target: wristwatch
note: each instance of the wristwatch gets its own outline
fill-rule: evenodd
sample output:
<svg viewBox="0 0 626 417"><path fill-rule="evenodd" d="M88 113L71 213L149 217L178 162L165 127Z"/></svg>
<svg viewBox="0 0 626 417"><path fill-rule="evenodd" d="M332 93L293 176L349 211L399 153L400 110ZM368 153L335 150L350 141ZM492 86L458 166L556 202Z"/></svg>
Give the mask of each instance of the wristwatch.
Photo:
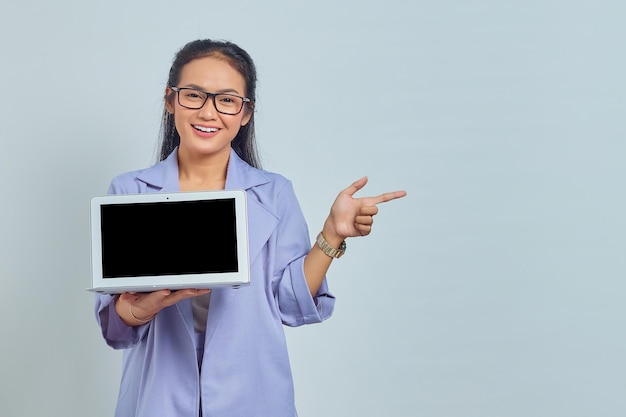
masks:
<svg viewBox="0 0 626 417"><path fill-rule="evenodd" d="M316 242L320 248L327 256L335 258L340 258L344 254L347 247L345 240L340 244L339 248L335 248L331 246L326 240L321 231L317 237Z"/></svg>

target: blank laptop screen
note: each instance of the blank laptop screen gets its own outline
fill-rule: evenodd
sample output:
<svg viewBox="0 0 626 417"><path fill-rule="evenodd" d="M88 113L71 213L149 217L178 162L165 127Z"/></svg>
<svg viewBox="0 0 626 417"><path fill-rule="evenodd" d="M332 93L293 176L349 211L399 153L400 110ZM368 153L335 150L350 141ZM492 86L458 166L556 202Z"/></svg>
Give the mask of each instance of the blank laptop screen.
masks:
<svg viewBox="0 0 626 417"><path fill-rule="evenodd" d="M229 272L238 272L235 200L230 198L209 200L118 204L102 205L101 211L102 270L104 278L114 278L138 276L171 275Z"/></svg>

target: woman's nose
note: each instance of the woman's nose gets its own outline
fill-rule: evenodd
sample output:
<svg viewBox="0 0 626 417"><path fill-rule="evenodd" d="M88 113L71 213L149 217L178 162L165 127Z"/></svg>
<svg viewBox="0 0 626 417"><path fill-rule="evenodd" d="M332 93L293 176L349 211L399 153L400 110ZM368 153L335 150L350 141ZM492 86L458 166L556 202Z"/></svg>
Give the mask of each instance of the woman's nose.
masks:
<svg viewBox="0 0 626 417"><path fill-rule="evenodd" d="M209 96L206 101L203 107L199 109L199 111L202 117L207 118L211 118L217 113L215 105L215 97L213 96Z"/></svg>

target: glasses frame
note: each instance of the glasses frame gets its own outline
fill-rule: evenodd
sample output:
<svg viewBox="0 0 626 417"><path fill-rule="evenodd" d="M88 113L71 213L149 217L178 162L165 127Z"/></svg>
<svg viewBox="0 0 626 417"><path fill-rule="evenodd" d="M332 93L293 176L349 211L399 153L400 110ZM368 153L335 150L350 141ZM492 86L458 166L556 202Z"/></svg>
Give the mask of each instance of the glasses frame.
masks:
<svg viewBox="0 0 626 417"><path fill-rule="evenodd" d="M235 94L227 93L212 93L201 90L196 88L187 87L183 87L169 86L173 91L177 93L177 98L178 104L182 107L189 109L196 110L202 109L206 104L206 103L210 97L213 102L213 106L218 113L229 115L236 115L240 113L246 103L252 103L252 100L246 97L240 96ZM240 109L235 113L230 113L224 112L219 110L216 104L215 99L216 95L220 95L236 97L242 99L242 103ZM206 95L204 102L198 107L190 107L183 105L180 101L180 92L184 90L190 90L202 93Z"/></svg>

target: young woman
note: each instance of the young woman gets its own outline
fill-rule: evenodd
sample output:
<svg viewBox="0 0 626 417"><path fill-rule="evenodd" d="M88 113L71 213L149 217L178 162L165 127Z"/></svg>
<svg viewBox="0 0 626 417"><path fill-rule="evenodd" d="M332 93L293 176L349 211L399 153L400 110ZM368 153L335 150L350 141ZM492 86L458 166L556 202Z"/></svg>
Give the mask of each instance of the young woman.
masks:
<svg viewBox="0 0 626 417"><path fill-rule="evenodd" d="M149 168L120 175L112 180L109 192L115 194L232 189L246 189L248 203L251 282L249 286L233 289L158 291L151 293L125 293L118 296L96 295L96 316L106 342L115 349L124 349L122 378L116 413L116 417L230 417L252 416L296 417L293 386L283 327L317 323L331 316L335 300L328 288L325 276L331 261L345 250L345 238L370 234L377 204L405 196L403 191L389 192L376 197L354 198L354 194L367 183L365 176L338 194L315 243L311 245L307 226L290 182L280 175L261 170L256 149L254 133L254 114L256 71L251 57L235 44L223 41L197 40L187 44L178 52L171 67L165 93L160 162ZM176 227L176 219L164 219L161 226Z"/></svg>

